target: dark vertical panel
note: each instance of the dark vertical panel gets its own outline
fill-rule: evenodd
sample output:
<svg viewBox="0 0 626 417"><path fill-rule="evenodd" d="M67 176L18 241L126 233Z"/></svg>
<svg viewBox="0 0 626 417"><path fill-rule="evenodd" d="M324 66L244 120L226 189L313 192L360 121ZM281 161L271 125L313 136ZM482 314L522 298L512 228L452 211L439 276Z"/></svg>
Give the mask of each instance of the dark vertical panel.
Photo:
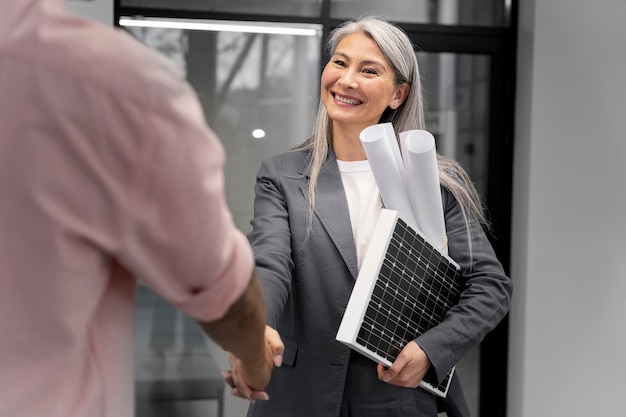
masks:
<svg viewBox="0 0 626 417"><path fill-rule="evenodd" d="M210 125L215 123L216 114L217 92L216 58L217 56L217 32L187 31L188 41L188 52L186 57L187 63L187 79L194 87L203 106L206 118Z"/></svg>
<svg viewBox="0 0 626 417"><path fill-rule="evenodd" d="M492 72L491 116L489 150L489 160L488 199L487 203L490 211L494 237L491 242L506 271L510 273L511 221L512 199L514 111L516 55L517 2L513 1L511 27L502 41L501 46L494 54L492 62ZM485 338L481 345L480 394L480 417L502 417L506 416L509 315Z"/></svg>

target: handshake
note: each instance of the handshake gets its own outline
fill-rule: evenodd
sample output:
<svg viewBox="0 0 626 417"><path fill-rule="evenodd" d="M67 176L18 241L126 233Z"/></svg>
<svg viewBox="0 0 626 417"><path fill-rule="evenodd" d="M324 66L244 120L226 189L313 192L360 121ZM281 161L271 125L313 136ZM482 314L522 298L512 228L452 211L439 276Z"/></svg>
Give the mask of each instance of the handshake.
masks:
<svg viewBox="0 0 626 417"><path fill-rule="evenodd" d="M265 330L265 350L262 355L245 362L231 353L229 359L230 369L222 373L224 380L231 388L232 394L240 398L246 399L252 402L259 400L268 400L269 396L264 390L269 382L273 368L281 365L284 346L278 332L272 328L266 325Z"/></svg>

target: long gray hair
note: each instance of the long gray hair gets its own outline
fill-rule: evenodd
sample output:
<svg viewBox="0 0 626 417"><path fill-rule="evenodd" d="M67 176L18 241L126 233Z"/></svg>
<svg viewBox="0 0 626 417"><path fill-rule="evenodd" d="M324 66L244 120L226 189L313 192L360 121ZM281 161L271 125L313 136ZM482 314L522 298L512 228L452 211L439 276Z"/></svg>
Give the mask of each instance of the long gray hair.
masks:
<svg viewBox="0 0 626 417"><path fill-rule="evenodd" d="M345 22L331 32L326 45L331 57L342 38L354 33L364 33L375 42L394 70L396 86L407 82L411 87L409 93L402 105L394 110L388 108L383 114L379 122L391 122L396 132L420 129L425 129L423 106L419 70L414 48L406 33L396 26L379 17L368 16ZM483 205L474 185L464 169L453 159L438 155L438 166L441 185L449 190L459 203L467 226L468 239L471 247L471 238L468 214L473 214L484 226L489 225L483 210ZM317 180L322 166L328 155L329 149L332 144L332 120L320 99L316 121L311 138L296 148L310 150L312 154L309 170L310 179L309 188L310 219L312 219Z"/></svg>

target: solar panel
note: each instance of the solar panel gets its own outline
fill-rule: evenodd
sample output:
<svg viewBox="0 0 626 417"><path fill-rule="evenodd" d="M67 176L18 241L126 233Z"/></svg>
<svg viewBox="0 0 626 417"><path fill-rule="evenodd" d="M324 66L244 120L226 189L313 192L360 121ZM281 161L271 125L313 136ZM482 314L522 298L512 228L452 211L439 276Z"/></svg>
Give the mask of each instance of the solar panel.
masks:
<svg viewBox="0 0 626 417"><path fill-rule="evenodd" d="M383 208L336 337L336 339L378 363L390 366L405 345L440 322L451 307L457 303L460 292L459 266L450 258L438 250L419 232L411 228L393 211ZM423 380L419 386L441 397L446 396L454 369L440 383Z"/></svg>

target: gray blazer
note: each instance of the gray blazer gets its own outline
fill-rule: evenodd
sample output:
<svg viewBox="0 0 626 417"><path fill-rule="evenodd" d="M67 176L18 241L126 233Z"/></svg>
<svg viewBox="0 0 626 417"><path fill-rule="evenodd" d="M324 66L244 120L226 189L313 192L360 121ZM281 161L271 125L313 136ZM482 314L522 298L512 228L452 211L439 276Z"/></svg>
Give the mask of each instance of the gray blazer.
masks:
<svg viewBox="0 0 626 417"><path fill-rule="evenodd" d="M275 370L268 388L269 401L258 401L251 406L248 416L279 417L339 417L351 349L334 339L358 273L356 252L346 198L334 153L332 149L320 173L311 230L309 230L308 187L307 169L310 155L308 151L289 152L264 160L256 178L253 229L249 236L266 299L269 325L278 330L285 344L283 365ZM508 312L512 289L511 280L506 276L478 222L471 219L473 263L470 258L465 225L457 202L447 190L441 189L449 246L449 254L461 267L465 286L459 302L449 313L442 323L415 340L432 361L431 373L441 380L470 349L481 342L486 333L493 329ZM455 376L445 403L450 416L470 416L458 380Z"/></svg>

